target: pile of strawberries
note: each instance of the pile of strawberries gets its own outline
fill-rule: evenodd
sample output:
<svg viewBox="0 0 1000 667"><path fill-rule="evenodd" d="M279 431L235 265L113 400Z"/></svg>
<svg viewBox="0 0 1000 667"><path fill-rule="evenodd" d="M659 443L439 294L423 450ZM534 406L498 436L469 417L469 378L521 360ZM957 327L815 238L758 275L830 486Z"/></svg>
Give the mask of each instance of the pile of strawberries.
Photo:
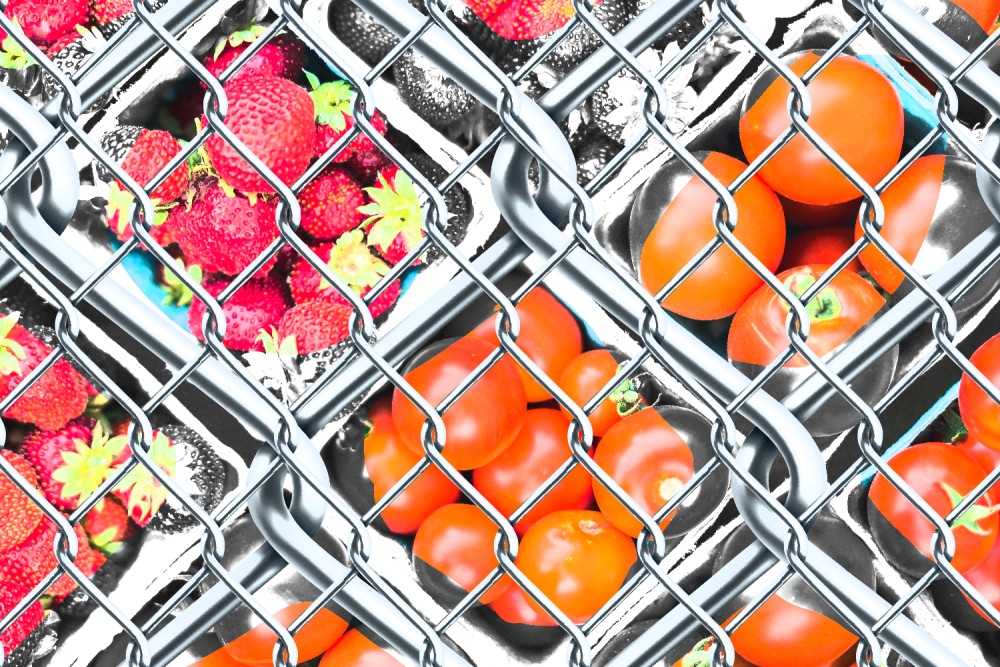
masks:
<svg viewBox="0 0 1000 667"><path fill-rule="evenodd" d="M274 186L259 174L218 132L150 192L155 211L150 234L214 297L280 237L276 217L280 200ZM360 133L339 149L330 162L297 194L302 218L298 233L345 284L362 298L421 242L424 234L417 190L409 177L392 164L368 137ZM323 80L304 69L306 52L300 41L284 33L266 44L224 84L229 106L225 126L285 185L295 184L315 160L329 152L356 123L352 113L353 89L344 80ZM305 354L328 349L345 338L351 309L346 298L303 258L287 246L223 303L226 323L223 344L230 349ZM165 130L123 126L104 138L104 148L140 186L146 186L182 149L182 143ZM265 29L253 25L226 38L203 61L210 74L219 78ZM134 196L117 180L110 185L106 219L109 227L122 242L134 236L130 216ZM163 280L168 302L190 306L189 327L202 340L205 306L167 270ZM397 280L382 290L369 306L376 318L392 306L401 291ZM387 132L384 117L376 111L371 123L381 135ZM204 128L204 116L195 123Z"/></svg>

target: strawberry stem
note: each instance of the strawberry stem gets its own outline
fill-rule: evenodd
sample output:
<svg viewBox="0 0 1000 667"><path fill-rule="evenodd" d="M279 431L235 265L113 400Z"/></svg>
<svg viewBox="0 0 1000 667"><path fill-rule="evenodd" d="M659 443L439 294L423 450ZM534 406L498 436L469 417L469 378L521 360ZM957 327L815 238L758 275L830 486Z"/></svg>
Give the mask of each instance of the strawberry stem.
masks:
<svg viewBox="0 0 1000 667"><path fill-rule="evenodd" d="M0 374L5 375L17 374L22 375L20 363L26 356L23 347L16 341L9 337L15 325L17 325L20 313L13 312L0 320Z"/></svg>

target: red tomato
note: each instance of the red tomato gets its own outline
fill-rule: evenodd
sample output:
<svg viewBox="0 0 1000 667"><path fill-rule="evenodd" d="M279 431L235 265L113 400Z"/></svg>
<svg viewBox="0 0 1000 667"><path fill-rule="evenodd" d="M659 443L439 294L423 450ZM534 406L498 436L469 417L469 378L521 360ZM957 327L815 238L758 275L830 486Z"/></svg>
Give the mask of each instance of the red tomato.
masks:
<svg viewBox="0 0 1000 667"><path fill-rule="evenodd" d="M996 0L952 0L952 2L964 10L986 31L991 32L997 19L1000 14L1000 1Z"/></svg>
<svg viewBox="0 0 1000 667"><path fill-rule="evenodd" d="M937 514L946 517L963 498L985 478L985 472L979 464L958 448L944 443L924 443L909 447L894 455L888 463ZM869 517L874 509L927 559L931 558L934 526L879 473L872 482L869 494ZM956 546L952 564L959 572L967 572L985 559L997 539L998 519L989 509L992 501L988 493L952 527ZM883 534L876 530L874 536L880 548L890 560L911 574L923 574L917 563L909 563L902 545L894 534Z"/></svg>
<svg viewBox="0 0 1000 667"><path fill-rule="evenodd" d="M986 600L996 608L1000 610L1000 541L998 541L980 564L967 571L964 575L970 585L986 598ZM994 623L983 612L966 597L973 610L981 617L989 622Z"/></svg>
<svg viewBox="0 0 1000 667"><path fill-rule="evenodd" d="M318 667L404 667L402 663L388 652L375 644L355 628L349 632L324 654Z"/></svg>
<svg viewBox="0 0 1000 667"><path fill-rule="evenodd" d="M364 456L366 471L374 486L374 501L378 501L423 458L405 446L398 434L392 418L390 402L387 398L373 404L367 416L371 426L364 442ZM413 534L429 515L438 508L458 500L461 491L437 468L432 466L418 476L380 515L390 530L398 534Z"/></svg>
<svg viewBox="0 0 1000 667"><path fill-rule="evenodd" d="M864 326L885 303L881 295L864 279L852 272L839 272L825 288L805 306L810 318L810 327L807 343L808 347L819 356L827 354ZM733 320L728 339L728 353L731 360L763 366L768 364L791 345L784 326L789 310L783 299L767 286L763 286L741 307ZM777 276L794 294L801 295L824 273L827 267L819 265L809 265L783 272ZM799 353L786 363L786 367L801 367L808 364Z"/></svg>
<svg viewBox="0 0 1000 667"><path fill-rule="evenodd" d="M443 415L445 430L444 457L460 470L474 469L491 461L508 447L522 425L527 409L526 400L517 364L506 354L469 388ZM443 400L491 354L493 348L489 344L473 339L460 339L438 354L405 375L410 385L435 407ZM399 434L410 449L419 454L424 454L421 438L425 415L397 389L393 393L392 414Z"/></svg>
<svg viewBox="0 0 1000 667"><path fill-rule="evenodd" d="M693 176L661 214L641 251L639 273L642 284L655 295L718 235L713 222L713 212L718 196L700 179ZM667 310L696 320L712 320L730 316L763 281L727 245L718 248L661 303ZM784 215L777 197L763 181L755 176L740 188L734 197L738 212L738 219L734 233L737 239L772 272L780 263L785 241ZM705 158L703 166L724 185L730 185L747 167L746 163L714 151Z"/></svg>
<svg viewBox="0 0 1000 667"><path fill-rule="evenodd" d="M438 509L418 529L413 544L413 558L421 560L446 576L468 592L472 590L499 566L492 547L499 528L475 505L451 504ZM512 581L505 575L479 598L480 602L487 603L499 596Z"/></svg>
<svg viewBox="0 0 1000 667"><path fill-rule="evenodd" d="M552 409L536 409L528 411L524 424L511 446L500 457L473 472L473 484L494 507L506 516L510 515L561 466L571 457L567 436L571 423L560 411ZM577 465L524 516L515 526L518 535L523 535L528 528L544 516L558 510L589 508L592 499L590 475L582 466Z"/></svg>
<svg viewBox="0 0 1000 667"><path fill-rule="evenodd" d="M582 336L576 319L565 306L545 289L537 287L527 294L516 307L520 320L520 332L516 342L518 347L554 382L558 379L568 363L582 351ZM521 366L517 365L529 402L543 402L551 399L549 393ZM496 318L490 318L477 327L469 336L489 343L494 347L500 344L495 332Z"/></svg>
<svg viewBox="0 0 1000 667"><path fill-rule="evenodd" d="M601 391L618 373L619 364L608 350L599 349L585 352L573 359L564 370L559 380L559 387L581 408ZM631 381L625 380L616 389L590 413L589 418L595 436L602 437L612 425L620 421L623 416L630 414L643 405L644 401L636 391Z"/></svg>
<svg viewBox="0 0 1000 667"><path fill-rule="evenodd" d="M880 234L909 264L916 259L931 224L941 189L945 165L945 155L929 155L917 160L886 188L880 197L885 209L885 218ZM903 282L904 276L878 248L869 244L859 255L862 264L882 287L893 294ZM855 230L855 240L864 236L859 215Z"/></svg>
<svg viewBox="0 0 1000 667"><path fill-rule="evenodd" d="M837 57L807 85L812 105L808 125L869 184L875 185L891 170L899 158L903 139L904 115L899 96L890 81L875 68L852 56L842 55ZM861 194L832 163L801 134L797 134L766 162L759 175L777 192L791 199L809 204L828 205L856 199ZM787 108L791 87L784 79L776 78L752 104L740 120L740 138L746 156L753 162L792 124ZM818 53L810 51L797 58L789 67L798 76L805 74L821 57Z"/></svg>
<svg viewBox="0 0 1000 667"><path fill-rule="evenodd" d="M613 526L602 513L586 510L568 510L553 513L536 522L527 532L521 541L515 565L550 600L575 623L584 623L607 603L620 588L636 558L636 544ZM544 610L529 598L527 603L541 614Z"/></svg>
<svg viewBox="0 0 1000 667"><path fill-rule="evenodd" d="M556 621L543 611L539 610L530 600L519 586L512 584L495 600L488 605L506 623L543 627L557 627Z"/></svg>
<svg viewBox="0 0 1000 667"><path fill-rule="evenodd" d="M789 239L778 271L784 271L806 265L832 265L850 250L855 241L853 232L849 226L838 225L813 228L797 233ZM846 268L859 273L864 269L856 257Z"/></svg>
<svg viewBox="0 0 1000 667"><path fill-rule="evenodd" d="M297 647L299 664L319 656L337 641L349 626L342 618L322 607L293 637ZM273 664L272 655L278 636L262 622L252 630L224 646L230 657L246 665L257 667L266 667ZM304 602L290 605L274 614L275 619L285 627L290 625L309 608L311 603Z"/></svg>
<svg viewBox="0 0 1000 667"><path fill-rule="evenodd" d="M960 412L971 437L989 447L1000 450L1000 406L968 376L963 374L960 385L958 399ZM971 363L995 385L1000 384L1000 336L995 336L984 343L970 358Z"/></svg>
<svg viewBox="0 0 1000 667"><path fill-rule="evenodd" d="M659 511L683 486L694 475L694 460L689 446L655 409L645 409L627 417L611 428L602 439L594 457L596 463L612 477L641 508L651 515ZM593 479L593 489L598 505L614 526L631 537L638 537L643 525L597 480ZM660 523L661 530L665 528L675 514L675 510Z"/></svg>
<svg viewBox="0 0 1000 667"><path fill-rule="evenodd" d="M189 665L188 667L245 667L242 663L231 657L225 648L220 648L199 660Z"/></svg>
<svg viewBox="0 0 1000 667"><path fill-rule="evenodd" d="M987 474L991 474L996 468L1000 468L1000 451L987 446L972 438L967 439L955 445L961 450L979 463ZM993 488L991 494L995 498L1000 499L1000 481Z"/></svg>

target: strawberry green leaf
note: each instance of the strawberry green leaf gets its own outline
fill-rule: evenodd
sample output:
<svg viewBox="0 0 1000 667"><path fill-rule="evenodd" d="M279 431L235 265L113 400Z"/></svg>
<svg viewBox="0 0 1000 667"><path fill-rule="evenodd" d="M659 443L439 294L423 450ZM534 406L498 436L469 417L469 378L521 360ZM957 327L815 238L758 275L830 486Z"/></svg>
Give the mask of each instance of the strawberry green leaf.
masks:
<svg viewBox="0 0 1000 667"><path fill-rule="evenodd" d="M309 80L314 89L309 94L313 101L315 109L315 119L318 124L327 125L340 132L346 129L347 125L346 116L350 115L351 109L351 104L354 94L352 87L347 82L341 81L323 83L316 86L319 82L314 75L307 74L307 78L313 76Z"/></svg>
<svg viewBox="0 0 1000 667"><path fill-rule="evenodd" d="M275 327L272 326L270 333L261 328L256 340L262 344L265 354L281 356L298 356L298 351L294 335L281 339Z"/></svg>
<svg viewBox="0 0 1000 667"><path fill-rule="evenodd" d="M20 312L13 312L0 320L0 375L22 374L20 363L26 356L22 346L16 341L9 337L19 318Z"/></svg>
<svg viewBox="0 0 1000 667"><path fill-rule="evenodd" d="M7 69L20 70L30 67L37 63L34 59L16 40L13 36L7 35L0 45L0 67ZM15 25L19 28L19 23L15 20Z"/></svg>
<svg viewBox="0 0 1000 667"><path fill-rule="evenodd" d="M358 292L374 286L388 272L389 268L387 264L374 256L364 241L364 236L361 230L356 229L342 234L333 247L327 265L353 289ZM331 284L324 278L321 278L320 287L324 289L330 288Z"/></svg>
<svg viewBox="0 0 1000 667"><path fill-rule="evenodd" d="M131 517L141 526L146 525L167 499L167 490L143 464L139 462L115 487L118 492L127 495L126 506ZM176 448L171 440L158 431L153 437L150 449L148 453L151 460L167 474L172 477L176 472Z"/></svg>
<svg viewBox="0 0 1000 667"><path fill-rule="evenodd" d="M174 271L164 269L164 283L163 287L167 294L163 301L164 306L174 304L180 307L184 307L192 304L194 293L185 285ZM185 272L196 282L200 284L203 278L203 269L198 265L192 265L187 268L181 258L174 259L180 270Z"/></svg>
<svg viewBox="0 0 1000 667"><path fill-rule="evenodd" d="M111 527L101 532L90 536L90 541L94 547L109 555L115 553L122 545L121 541L118 539L120 531L115 527Z"/></svg>
<svg viewBox="0 0 1000 667"><path fill-rule="evenodd" d="M397 237L401 234L408 250L413 250L424 238L423 217L417 191L412 181L402 170L396 172L391 185L381 172L378 176L378 185L364 189L373 202L358 208L359 212L368 216L364 223L371 226L368 231L368 242L385 253Z"/></svg>
<svg viewBox="0 0 1000 667"><path fill-rule="evenodd" d="M134 198L128 191L121 188L117 182L111 184L106 211L107 223L119 236L124 234L129 222L131 208Z"/></svg>
<svg viewBox="0 0 1000 667"><path fill-rule="evenodd" d="M113 469L115 459L125 446L127 440L123 435L110 438L99 421L94 430L90 444L78 439L74 441L75 451L65 451L61 453L63 464L51 474L53 479L63 484L60 494L64 499L78 498L81 503L98 489L110 475Z"/></svg>

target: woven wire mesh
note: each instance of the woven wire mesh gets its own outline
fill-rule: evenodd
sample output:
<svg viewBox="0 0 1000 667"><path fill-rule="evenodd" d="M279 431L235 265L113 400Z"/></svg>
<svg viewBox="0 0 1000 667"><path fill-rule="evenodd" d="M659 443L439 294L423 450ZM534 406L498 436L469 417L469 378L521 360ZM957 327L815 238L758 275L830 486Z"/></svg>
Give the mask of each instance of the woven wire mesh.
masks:
<svg viewBox="0 0 1000 667"><path fill-rule="evenodd" d="M875 6L803 78L796 77L744 22L731 3L722 3L700 34L657 73L650 72L593 18L591 7L577 2L577 17L543 45L511 78L488 61L448 18L443 6L428 3L428 15L379 63L364 75L357 74L331 45L301 18L300 7L285 1L275 23L218 80L211 76L143 4L136 4L136 17L208 86L205 129L149 184L134 183L100 148L78 122L84 104L74 84L28 44L24 45L68 92L57 115L61 131L22 159L19 167L0 187L4 191L39 163L48 149L70 134L137 197L132 219L136 235L67 297L45 276L44 267L3 238L3 249L59 305L58 344L50 361L24 379L21 392L62 354L92 375L101 389L126 409L135 424L130 434L134 458L66 520L3 461L0 466L59 526L62 540L55 547L61 566L4 620L4 628L63 572L73 577L133 638L131 659L140 664L154 664L147 637L211 573L279 635L278 664L296 664L293 633L358 576L401 611L424 641L399 648L425 665L447 662L441 637L471 609L479 595L506 573L555 619L573 644L569 660L576 665L591 662L593 630L650 577L681 603L715 641L714 664L731 664L734 655L729 635L785 581L796 574L812 584L860 638L864 664L878 664L878 636L937 576L951 579L995 621L999 616L948 563L953 547L946 522L955 522L1000 476L996 471L948 517L938 517L885 465L879 411L938 357L947 356L997 398L997 393L954 344L958 323L951 305L877 235L884 213L877 195L945 131L992 176L997 170L956 119L953 87L994 41L994 37L946 81L934 75L919 52L908 53L949 94L938 96L941 127L930 132L877 187L870 187L807 126L805 85L880 16ZM218 133L277 190L279 239L215 299L181 271L176 276L208 306L201 354L187 361L146 405L135 404L76 346L78 306L140 242L170 271L176 270L171 257L148 234L153 207L148 194L214 133ZM304 406L351 364L363 360L421 409L429 421L424 433L425 458L364 516L358 516L315 471L304 467L293 452L304 441L294 413L268 394L223 345L224 321L220 306L287 244L306 259L352 304L351 345L299 404ZM794 296L732 233L738 221L733 195L794 134L802 133L864 193L867 206L864 238L801 297ZM204 525L203 567L144 627L138 627L74 569L74 524L134 465L145 465ZM359 132L365 134L428 195L424 209L427 238L362 300L295 233L301 216L295 196ZM877 245L936 307L932 319L938 350L896 383L889 395L875 406L867 406L833 370L806 347L809 320L803 306L868 244ZM503 355L509 355L532 375L574 418L566 464L513 515L504 517L440 454L447 437L441 415ZM237 68L283 29L291 29L358 90L354 111L358 124L291 186L283 184L225 128L226 101L222 86ZM938 527L937 565L873 624L861 618L818 577L803 556L807 540L802 526L869 464L884 474ZM642 566L598 615L578 627L517 569L514 523L577 465L600 481L645 527L638 552ZM444 194L476 163L503 140L512 135L541 161L544 173L574 193L575 205L570 214L574 241L546 259L526 283L508 298L444 236L447 218ZM859 461L796 519L734 457L739 437L733 417L794 354L800 354L860 413ZM790 347L761 375L721 403L661 344L666 316L657 304L721 245L727 245L790 305ZM792 128L728 187L722 186L664 125L671 98L661 85L722 28L732 30L793 86ZM501 346L440 405L431 405L413 389L375 344L379 335L368 306L413 260L433 246L441 250L500 309L496 324ZM371 115L379 106L370 85L433 27L442 27L497 83L502 92L496 105L501 125L442 183L433 184L371 126ZM559 168L521 123L523 100L514 88L572 31L592 30L644 83L648 91L642 111L647 129L623 149L589 182L579 186L574 176ZM498 525L497 569L459 604L429 621L399 596L370 565L372 522L428 466L437 467ZM265 404L276 428L265 436L276 453L264 473L226 506L208 516L145 456L153 432L147 415L210 359L219 360ZM581 247L601 260L646 309L636 332L643 346L587 406L578 406L517 347L518 319L514 305ZM290 471L350 524L348 576L333 582L286 631L220 563L224 547L220 527L249 503L267 481ZM723 466L788 528L785 553L790 564L754 602L723 627L661 566L668 549L657 523L678 507L709 474ZM604 251L591 232L596 215L591 198L647 140L660 141L720 196L715 223L719 236L657 295L649 295ZM647 515L588 455L594 436L586 416L623 381L651 363L673 374L714 418L714 459L653 517ZM226 405L223 387L212 397ZM16 35L8 19L0 19L1 26ZM7 408L21 394L17 391L0 408Z"/></svg>

